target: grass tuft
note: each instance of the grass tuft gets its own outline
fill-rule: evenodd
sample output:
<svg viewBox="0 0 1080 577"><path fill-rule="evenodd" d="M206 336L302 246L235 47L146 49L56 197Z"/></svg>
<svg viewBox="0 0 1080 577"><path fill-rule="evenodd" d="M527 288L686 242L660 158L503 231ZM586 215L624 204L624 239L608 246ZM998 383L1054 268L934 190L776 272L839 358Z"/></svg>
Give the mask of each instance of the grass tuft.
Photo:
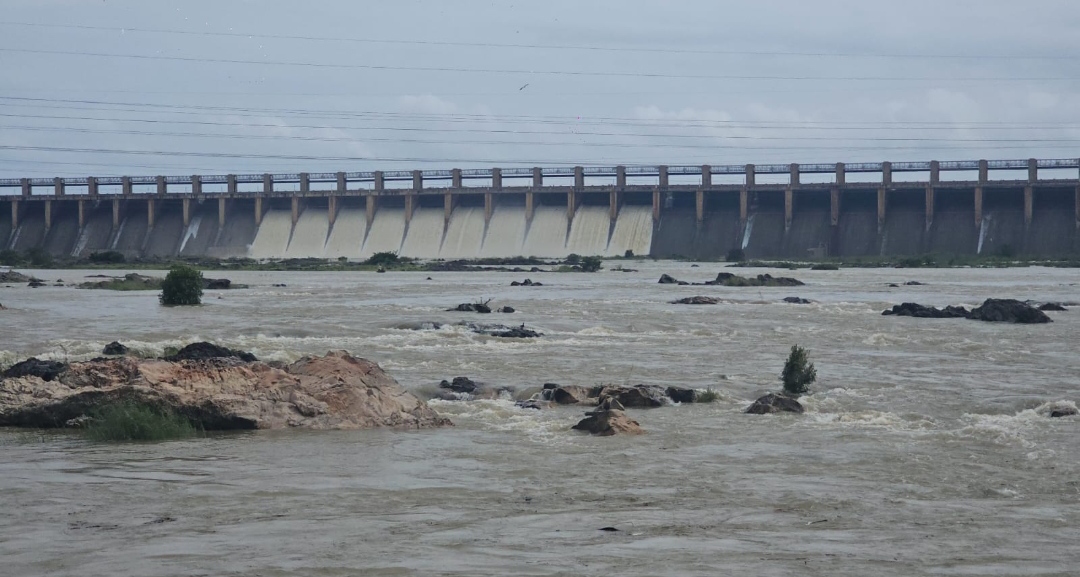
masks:
<svg viewBox="0 0 1080 577"><path fill-rule="evenodd" d="M94 441L158 441L188 438L199 435L202 431L185 418L168 409L160 409L129 401L124 401L100 407L92 411L90 420L84 430L85 437Z"/></svg>
<svg viewBox="0 0 1080 577"><path fill-rule="evenodd" d="M695 392L694 402L699 404L706 403L715 403L719 398L719 393L711 388L703 391L699 390Z"/></svg>

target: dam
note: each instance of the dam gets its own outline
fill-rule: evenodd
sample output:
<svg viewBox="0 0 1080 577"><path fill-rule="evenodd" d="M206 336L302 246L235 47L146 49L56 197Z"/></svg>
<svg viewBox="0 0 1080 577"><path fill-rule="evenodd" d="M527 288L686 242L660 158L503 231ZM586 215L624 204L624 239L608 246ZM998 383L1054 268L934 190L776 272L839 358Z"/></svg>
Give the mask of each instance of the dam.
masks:
<svg viewBox="0 0 1080 577"><path fill-rule="evenodd" d="M1061 256L1080 254L1080 159L1027 159L1023 160L869 163L471 169L276 174L0 179L0 250L42 249L57 256L82 257L103 251L118 251L129 257L214 257L363 259L381 251L423 259L582 255L678 257L718 260L736 248L752 258L845 257L924 254Z"/></svg>

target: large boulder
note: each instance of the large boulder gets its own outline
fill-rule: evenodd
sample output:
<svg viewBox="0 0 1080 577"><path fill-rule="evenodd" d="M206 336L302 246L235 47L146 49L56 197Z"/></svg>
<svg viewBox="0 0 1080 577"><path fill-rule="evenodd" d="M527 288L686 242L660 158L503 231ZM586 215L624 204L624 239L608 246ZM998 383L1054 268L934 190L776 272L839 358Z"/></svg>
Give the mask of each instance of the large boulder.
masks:
<svg viewBox="0 0 1080 577"><path fill-rule="evenodd" d="M451 312L473 312L485 314L493 312L488 304L482 303L463 303L451 309L447 310Z"/></svg>
<svg viewBox="0 0 1080 577"><path fill-rule="evenodd" d="M667 274L662 274L658 282L660 284L669 284L680 285L685 286L690 284L684 281L680 281L671 276Z"/></svg>
<svg viewBox="0 0 1080 577"><path fill-rule="evenodd" d="M444 380L439 384L440 388L449 390L458 393L474 393L479 387L478 383L466 377L456 377L451 381Z"/></svg>
<svg viewBox="0 0 1080 577"><path fill-rule="evenodd" d="M591 398L591 393L590 389L580 386L574 385L560 385L553 383L546 383L541 391L540 400L552 402L559 405L570 405L590 402Z"/></svg>
<svg viewBox="0 0 1080 577"><path fill-rule="evenodd" d="M1013 299L987 299L981 306L970 311L968 318L974 320L1027 324L1039 324L1053 322L1046 314L1038 309L1026 303Z"/></svg>
<svg viewBox="0 0 1080 577"><path fill-rule="evenodd" d="M939 309L935 307L929 307L915 303L906 302L899 305L895 305L892 309L884 311L881 315L888 316L904 316L918 318L968 318L969 312L962 307L949 306L944 309Z"/></svg>
<svg viewBox="0 0 1080 577"><path fill-rule="evenodd" d="M785 395L770 393L756 400L745 412L748 414L754 414L758 415L787 412L803 414L806 409L795 399Z"/></svg>
<svg viewBox="0 0 1080 577"><path fill-rule="evenodd" d="M586 432L599 436L611 436L617 434L640 434L644 432L639 423L629 418L619 406L616 401L608 400L600 405L597 409L586 413L586 418L574 425L572 429Z"/></svg>
<svg viewBox="0 0 1080 577"><path fill-rule="evenodd" d="M105 346L103 349L102 354L112 356L124 355L128 353L128 347L122 344L117 341L113 341Z"/></svg>
<svg viewBox="0 0 1080 577"><path fill-rule="evenodd" d="M253 354L249 352L231 349L206 342L197 342L185 346L176 353L165 357L165 360L173 362L185 360L202 360L218 358L236 358L245 362L254 362L258 360Z"/></svg>
<svg viewBox="0 0 1080 577"><path fill-rule="evenodd" d="M51 382L55 380L68 369L68 365L58 361L42 360L32 357L10 367L1 374L4 379L11 379L23 377L36 377L41 379L46 382Z"/></svg>
<svg viewBox="0 0 1080 577"><path fill-rule="evenodd" d="M623 406L629 408L657 408L669 403L666 389L655 385L637 385L635 386L607 386L602 388L597 397L599 403L603 404L605 400L611 399L617 401Z"/></svg>
<svg viewBox="0 0 1080 577"><path fill-rule="evenodd" d="M58 427L84 416L101 405L125 400L169 409L196 422L206 430L308 428L312 429L423 428L444 426L452 424L398 384L375 363L336 350L324 356L307 356L285 367L231 357L176 361L123 357L75 363L50 382L37 375L0 379L0 426Z"/></svg>
<svg viewBox="0 0 1080 577"><path fill-rule="evenodd" d="M768 274L762 274L755 277L744 277L730 273L722 272L717 275L715 280L704 283L706 285L717 286L740 287L789 287L804 286L804 283L796 279L787 277L773 277Z"/></svg>

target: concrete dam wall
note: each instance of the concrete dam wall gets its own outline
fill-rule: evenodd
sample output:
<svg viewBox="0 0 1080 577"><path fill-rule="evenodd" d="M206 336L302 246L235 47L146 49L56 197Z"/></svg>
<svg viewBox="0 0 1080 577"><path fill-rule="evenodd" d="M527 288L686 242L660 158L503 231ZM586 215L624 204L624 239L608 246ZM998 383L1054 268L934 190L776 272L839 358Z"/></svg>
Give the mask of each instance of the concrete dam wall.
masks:
<svg viewBox="0 0 1080 577"><path fill-rule="evenodd" d="M563 257L569 254L620 256L631 250L635 255L721 259L736 248L752 258L846 257L925 254L1062 256L1080 254L1080 159L981 161L742 166L624 167L449 170L347 173L27 179L0 179L0 248L24 251L38 247L56 255L79 257L113 249L131 257L209 256L214 257L363 259L382 251L425 260L520 256ZM943 172L974 175L974 180L942 180ZM848 174L858 174L861 182L847 182ZM809 175L819 182L802 182Z"/></svg>

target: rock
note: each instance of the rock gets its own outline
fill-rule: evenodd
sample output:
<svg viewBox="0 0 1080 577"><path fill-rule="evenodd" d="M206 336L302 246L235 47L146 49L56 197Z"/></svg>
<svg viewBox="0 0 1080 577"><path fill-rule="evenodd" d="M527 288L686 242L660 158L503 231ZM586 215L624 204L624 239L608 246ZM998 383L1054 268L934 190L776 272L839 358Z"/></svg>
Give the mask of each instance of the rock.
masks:
<svg viewBox="0 0 1080 577"><path fill-rule="evenodd" d="M128 353L128 348L124 345L116 341L113 341L104 347L102 354L107 355L113 356L124 355Z"/></svg>
<svg viewBox="0 0 1080 577"><path fill-rule="evenodd" d="M551 403L546 401L534 399L516 401L515 405L520 408L534 410L543 410L550 407Z"/></svg>
<svg viewBox="0 0 1080 577"><path fill-rule="evenodd" d="M744 277L725 272L720 272L717 276L715 280L707 282L703 285L714 286L743 287L787 287L804 286L804 283L794 278L782 277L773 277L768 274L759 275L755 278Z"/></svg>
<svg viewBox="0 0 1080 577"><path fill-rule="evenodd" d="M935 307L929 307L915 303L903 303L883 312L882 315L887 316L904 316L918 318L967 318L969 314L967 310L962 307L956 307L950 306L943 309L938 309Z"/></svg>
<svg viewBox="0 0 1080 577"><path fill-rule="evenodd" d="M987 299L981 306L972 310L968 315L969 319L991 322L1002 322L1026 324L1039 324L1053 322L1050 318L1043 312L1023 302L1012 299Z"/></svg>
<svg viewBox="0 0 1080 577"><path fill-rule="evenodd" d="M691 268L700 268L700 265L696 264L693 264L692 263Z"/></svg>
<svg viewBox="0 0 1080 577"><path fill-rule="evenodd" d="M1071 416L1075 416L1078 414L1078 410L1073 407L1063 407L1061 408L1057 408L1051 411L1049 415L1052 418L1061 418Z"/></svg>
<svg viewBox="0 0 1080 577"><path fill-rule="evenodd" d="M520 286L535 287L540 287L545 285L539 282L534 282L530 279L526 278L523 282L513 281L510 285L514 287Z"/></svg>
<svg viewBox="0 0 1080 577"><path fill-rule="evenodd" d="M700 305L715 305L721 302L719 298L700 296L694 296L674 301L670 304Z"/></svg>
<svg viewBox="0 0 1080 577"><path fill-rule="evenodd" d="M476 391L479 385L467 377L455 377L452 382L444 380L440 382L440 388L447 389L459 393L472 393Z"/></svg>
<svg viewBox="0 0 1080 577"><path fill-rule="evenodd" d="M889 283L887 286L890 288L899 288L900 285L899 285L895 283Z"/></svg>
<svg viewBox="0 0 1080 577"><path fill-rule="evenodd" d="M507 306L505 306L499 309L500 314L501 313L508 314L512 314L516 312L516 311L513 307Z"/></svg>
<svg viewBox="0 0 1080 577"><path fill-rule="evenodd" d="M543 336L543 334L533 330L525 328L523 324L521 327L513 327L506 330L502 330L485 333L493 337L508 338L537 338Z"/></svg>
<svg viewBox="0 0 1080 577"><path fill-rule="evenodd" d="M903 284L906 286L925 286L925 284L921 282L917 281L909 281Z"/></svg>
<svg viewBox="0 0 1080 577"><path fill-rule="evenodd" d="M756 400L745 412L749 414L759 415L784 412L801 413L805 412L804 408L796 399L783 395L771 393Z"/></svg>
<svg viewBox="0 0 1080 577"><path fill-rule="evenodd" d="M1046 312L1064 312L1068 310L1067 308L1058 303L1045 303L1038 307L1038 310Z"/></svg>
<svg viewBox="0 0 1080 577"><path fill-rule="evenodd" d="M62 374L68 370L68 365L62 362L56 361L42 360L32 357L10 367L1 374L4 379L8 379L26 377L35 377L47 382L53 382Z"/></svg>
<svg viewBox="0 0 1080 577"><path fill-rule="evenodd" d="M812 301L798 297L786 297L783 301L790 304L812 304Z"/></svg>
<svg viewBox="0 0 1080 577"><path fill-rule="evenodd" d="M669 386L666 390L666 396L676 403L685 404L694 403L696 398L696 392L692 389L681 387Z"/></svg>
<svg viewBox="0 0 1080 577"><path fill-rule="evenodd" d="M617 434L640 434L644 432L638 423L628 417L624 411L613 407L613 403L604 403L596 410L587 412L585 418L572 427L573 430L585 431L597 436L609 436Z"/></svg>
<svg viewBox="0 0 1080 577"><path fill-rule="evenodd" d="M607 386L602 388L597 397L600 405L609 399L616 401L624 407L631 408L656 408L667 404L669 399L666 390L656 385L637 385L632 387L622 386Z"/></svg>
<svg viewBox="0 0 1080 577"><path fill-rule="evenodd" d="M229 290L232 284L230 279L219 279L203 278L203 286L204 290Z"/></svg>
<svg viewBox="0 0 1080 577"><path fill-rule="evenodd" d="M662 274L659 281L659 284L679 284L679 281L667 274Z"/></svg>
<svg viewBox="0 0 1080 577"><path fill-rule="evenodd" d="M28 282L28 287L33 288L37 288L41 287L46 286L46 283L39 279L33 278Z"/></svg>
<svg viewBox="0 0 1080 577"><path fill-rule="evenodd" d="M473 312L487 314L492 312L491 308L487 304L481 303L462 303L456 307L448 310L452 312Z"/></svg>
<svg viewBox="0 0 1080 577"><path fill-rule="evenodd" d="M198 342L185 346L176 353L163 359L172 362L176 362L184 360L203 360L221 358L236 358L245 362L256 362L258 359L252 354L248 352L230 349L206 342Z"/></svg>
<svg viewBox="0 0 1080 577"><path fill-rule="evenodd" d="M276 366L260 362L245 362L233 357L197 361L187 360L177 361L125 357L75 363L51 382L35 375L0 380L0 426L57 427L87 414L99 405L125 400L171 409L207 430L308 428L313 429L357 429L387 427L415 429L452 425L400 385L375 363L336 350L324 356L307 356L292 364Z"/></svg>
<svg viewBox="0 0 1080 577"><path fill-rule="evenodd" d="M586 403L590 401L590 389L575 385L564 386L553 384L545 384L540 396L540 400L550 401L559 405L568 405Z"/></svg>
<svg viewBox="0 0 1080 577"><path fill-rule="evenodd" d="M29 276L13 271L4 271L0 273L0 283L27 283L33 280Z"/></svg>
<svg viewBox="0 0 1080 577"><path fill-rule="evenodd" d="M276 283L278 284L273 284L272 287L277 288L286 288L287 286L286 284L280 283Z"/></svg>

